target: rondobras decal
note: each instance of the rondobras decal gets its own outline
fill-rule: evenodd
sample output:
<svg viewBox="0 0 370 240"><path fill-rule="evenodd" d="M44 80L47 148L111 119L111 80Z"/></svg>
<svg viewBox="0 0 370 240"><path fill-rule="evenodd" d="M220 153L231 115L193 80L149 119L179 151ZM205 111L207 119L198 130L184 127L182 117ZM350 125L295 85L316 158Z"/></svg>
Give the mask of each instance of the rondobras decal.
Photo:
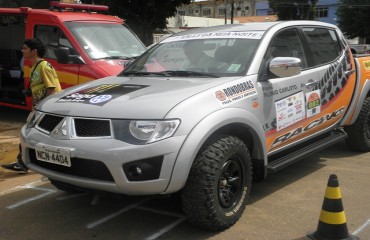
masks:
<svg viewBox="0 0 370 240"><path fill-rule="evenodd" d="M66 103L64 102L73 103L81 103L88 104L97 105L101 106L110 101L116 98L129 93L139 90L143 88L148 87L147 85L143 85L121 84L103 84L90 88L84 89L74 93L68 95L61 98L56 102L61 103Z"/></svg>
<svg viewBox="0 0 370 240"><path fill-rule="evenodd" d="M215 92L215 95L218 100L220 100L221 104L224 105L237 102L246 98L253 95L256 95L257 93L252 81L249 80L247 81L236 83L233 85L227 85L223 87L222 88L222 89Z"/></svg>

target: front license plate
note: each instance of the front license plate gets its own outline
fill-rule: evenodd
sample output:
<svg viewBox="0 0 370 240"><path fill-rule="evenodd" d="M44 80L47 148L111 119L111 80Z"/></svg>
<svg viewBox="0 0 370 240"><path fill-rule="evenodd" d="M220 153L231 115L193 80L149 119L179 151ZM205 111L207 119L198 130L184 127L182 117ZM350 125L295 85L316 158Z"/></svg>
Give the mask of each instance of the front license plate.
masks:
<svg viewBox="0 0 370 240"><path fill-rule="evenodd" d="M69 167L71 167L70 153L69 150L61 148L49 146L41 145L36 145L35 152L36 150L36 156L37 160L47 162L54 164L61 165Z"/></svg>

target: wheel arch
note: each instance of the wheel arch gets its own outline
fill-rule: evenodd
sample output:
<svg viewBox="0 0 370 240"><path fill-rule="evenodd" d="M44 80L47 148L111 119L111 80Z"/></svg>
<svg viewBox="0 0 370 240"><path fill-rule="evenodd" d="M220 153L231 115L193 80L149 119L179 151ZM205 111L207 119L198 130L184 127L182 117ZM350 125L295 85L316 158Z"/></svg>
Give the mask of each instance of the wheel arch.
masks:
<svg viewBox="0 0 370 240"><path fill-rule="evenodd" d="M265 163L264 158L261 158L263 149L263 143L254 130L250 128L250 126L242 123L238 123L234 122L236 123L229 124L222 127L213 133L207 140L220 135L230 135L235 136L241 139L247 147L250 152L252 160L253 174L253 179L258 182L263 180L266 176L267 172Z"/></svg>
<svg viewBox="0 0 370 240"><path fill-rule="evenodd" d="M361 110L363 104L366 98L370 97L370 80L367 80L363 86L361 92L359 93L360 95L358 101L349 107L349 110L341 121L342 122L341 124L342 126L344 122L345 124L350 117L350 120L347 125L350 125L354 123L358 117ZM351 118L351 113L353 113L352 117Z"/></svg>
<svg viewBox="0 0 370 240"><path fill-rule="evenodd" d="M240 108L230 108L228 109L223 109L213 113L204 118L190 131L180 150L175 163L169 184L165 192L169 193L179 191L184 187L192 165L196 157L208 140L218 135L233 135L240 138L246 145L250 151L252 159L253 166L259 166L259 168L253 169L258 175L262 175L262 180L266 174L267 153L266 153L264 132L260 121L252 113Z"/></svg>

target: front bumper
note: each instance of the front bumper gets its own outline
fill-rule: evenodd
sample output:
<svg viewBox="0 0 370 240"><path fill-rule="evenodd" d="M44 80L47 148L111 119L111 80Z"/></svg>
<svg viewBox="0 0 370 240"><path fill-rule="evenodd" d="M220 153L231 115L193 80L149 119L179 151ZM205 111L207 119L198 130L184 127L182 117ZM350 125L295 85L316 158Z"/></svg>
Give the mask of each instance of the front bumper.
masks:
<svg viewBox="0 0 370 240"><path fill-rule="evenodd" d="M176 158L186 136L182 136L172 137L155 143L144 145L133 145L111 138L63 139L56 139L34 128L27 129L24 126L21 131L21 142L24 162L28 168L51 179L84 188L130 195L142 195L161 194L166 193L166 189L170 182ZM48 146L58 147L69 150L71 159L71 167L64 166L37 160L35 154L35 148L37 144L42 144ZM136 166L140 166L141 174L137 175Z"/></svg>

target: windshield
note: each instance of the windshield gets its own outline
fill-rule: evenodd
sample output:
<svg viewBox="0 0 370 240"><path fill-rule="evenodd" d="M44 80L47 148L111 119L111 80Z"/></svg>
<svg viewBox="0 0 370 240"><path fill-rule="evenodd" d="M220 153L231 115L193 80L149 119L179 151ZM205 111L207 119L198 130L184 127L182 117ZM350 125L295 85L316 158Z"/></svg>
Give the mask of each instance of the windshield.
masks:
<svg viewBox="0 0 370 240"><path fill-rule="evenodd" d="M142 54L146 49L144 45L139 40L130 30L123 25L119 24L105 23L97 23L75 22L70 22L66 24L77 40L89 56L94 60L99 59L129 59L134 58Z"/></svg>
<svg viewBox="0 0 370 240"><path fill-rule="evenodd" d="M130 65L122 73L122 75L146 75L150 74L159 76L165 74L169 76L179 75L180 76L198 76L202 75L206 77L236 76L245 74L258 44L259 39L232 38L216 38L212 39L198 39L174 41L166 40L150 49L137 60Z"/></svg>

